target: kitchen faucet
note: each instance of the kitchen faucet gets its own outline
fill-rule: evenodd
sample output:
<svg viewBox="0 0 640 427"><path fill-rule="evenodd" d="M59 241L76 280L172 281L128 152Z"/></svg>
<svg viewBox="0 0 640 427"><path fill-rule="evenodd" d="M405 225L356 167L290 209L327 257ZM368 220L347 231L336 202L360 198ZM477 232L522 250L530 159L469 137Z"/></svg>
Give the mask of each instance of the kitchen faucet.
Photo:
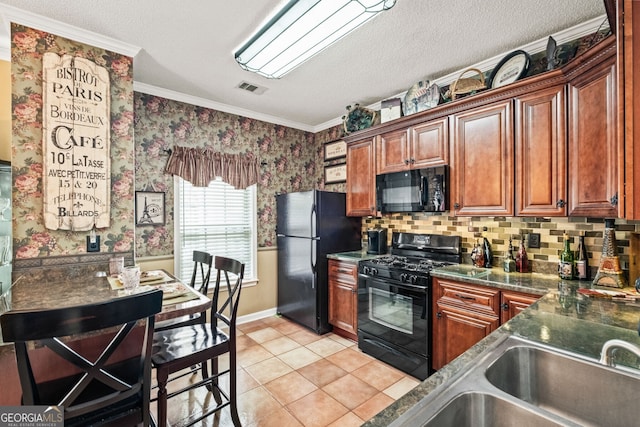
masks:
<svg viewBox="0 0 640 427"><path fill-rule="evenodd" d="M640 358L640 347L626 341L618 339L613 339L604 343L602 349L601 354L600 363L609 366L615 366L614 361L614 352L620 348L623 348L631 352Z"/></svg>

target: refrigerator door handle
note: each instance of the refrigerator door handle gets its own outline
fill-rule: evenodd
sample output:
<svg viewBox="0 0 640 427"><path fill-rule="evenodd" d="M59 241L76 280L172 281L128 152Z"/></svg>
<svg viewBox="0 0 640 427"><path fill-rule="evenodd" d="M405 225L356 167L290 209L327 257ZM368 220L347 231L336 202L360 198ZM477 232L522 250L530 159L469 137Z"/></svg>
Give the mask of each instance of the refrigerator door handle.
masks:
<svg viewBox="0 0 640 427"><path fill-rule="evenodd" d="M311 248L310 259L310 264L314 279L312 281L312 289L316 288L315 287L316 269L316 247L317 243L316 239L310 239Z"/></svg>
<svg viewBox="0 0 640 427"><path fill-rule="evenodd" d="M310 226L311 236L309 237L316 238L317 236L317 205L314 203L311 210L310 217Z"/></svg>

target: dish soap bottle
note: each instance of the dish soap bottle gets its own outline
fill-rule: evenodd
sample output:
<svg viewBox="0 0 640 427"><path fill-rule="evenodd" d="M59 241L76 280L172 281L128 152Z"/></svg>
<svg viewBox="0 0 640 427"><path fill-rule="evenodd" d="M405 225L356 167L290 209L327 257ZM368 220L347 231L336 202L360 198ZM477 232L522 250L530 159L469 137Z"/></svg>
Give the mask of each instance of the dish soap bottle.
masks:
<svg viewBox="0 0 640 427"><path fill-rule="evenodd" d="M512 251L513 253L512 239L510 235L509 241L509 245L506 257L505 257L503 269L507 273L516 271L516 263L514 259L513 258Z"/></svg>
<svg viewBox="0 0 640 427"><path fill-rule="evenodd" d="M471 253L471 259L474 266L475 267L484 267L484 252L482 248L478 243L479 242L475 242L474 247Z"/></svg>
<svg viewBox="0 0 640 427"><path fill-rule="evenodd" d="M525 238L523 233L521 236L519 248L516 257L516 271L523 273L529 273L529 262L527 253L525 247Z"/></svg>
<svg viewBox="0 0 640 427"><path fill-rule="evenodd" d="M573 253L570 248L570 243L569 238L566 232L563 235L564 243L564 247L560 255L560 259L558 268L559 278L567 280L571 280L574 278L573 265L574 261L574 257Z"/></svg>
<svg viewBox="0 0 640 427"><path fill-rule="evenodd" d="M493 264L493 256L490 244L487 238L487 227L483 227L483 245L484 263L484 267L487 268L492 268Z"/></svg>

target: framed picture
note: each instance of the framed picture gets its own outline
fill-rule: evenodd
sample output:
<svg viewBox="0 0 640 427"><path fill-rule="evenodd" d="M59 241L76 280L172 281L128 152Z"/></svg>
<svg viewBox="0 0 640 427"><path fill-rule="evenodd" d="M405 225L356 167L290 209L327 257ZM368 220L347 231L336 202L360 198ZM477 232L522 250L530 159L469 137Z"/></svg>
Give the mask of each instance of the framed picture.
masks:
<svg viewBox="0 0 640 427"><path fill-rule="evenodd" d="M324 144L324 161L346 157L347 149L346 142L342 140L338 140L340 141L335 141Z"/></svg>
<svg viewBox="0 0 640 427"><path fill-rule="evenodd" d="M163 192L135 191L135 217L137 226L152 225L165 225L165 193Z"/></svg>
<svg viewBox="0 0 640 427"><path fill-rule="evenodd" d="M324 170L325 172L325 184L345 182L347 177L347 168L346 163L336 165L326 166Z"/></svg>
<svg viewBox="0 0 640 427"><path fill-rule="evenodd" d="M514 82L526 76L531 63L530 55L526 52L521 50L517 50L512 52L503 58L494 69L491 74L488 85L489 88L497 88Z"/></svg>

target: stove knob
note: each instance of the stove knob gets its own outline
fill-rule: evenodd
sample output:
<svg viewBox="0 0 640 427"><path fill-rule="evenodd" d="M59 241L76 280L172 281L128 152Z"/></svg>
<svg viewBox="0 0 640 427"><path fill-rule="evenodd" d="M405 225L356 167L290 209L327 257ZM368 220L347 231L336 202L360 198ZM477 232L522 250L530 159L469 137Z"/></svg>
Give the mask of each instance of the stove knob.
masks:
<svg viewBox="0 0 640 427"><path fill-rule="evenodd" d="M371 268L371 275L375 276L378 275L378 270L375 268Z"/></svg>
<svg viewBox="0 0 640 427"><path fill-rule="evenodd" d="M364 274L367 275L370 273L370 268L368 266L364 266L363 269L362 268Z"/></svg>
<svg viewBox="0 0 640 427"><path fill-rule="evenodd" d="M407 274L405 273L401 273L399 277L400 277L401 282L403 282L403 283L407 281Z"/></svg>
<svg viewBox="0 0 640 427"><path fill-rule="evenodd" d="M416 284L416 283L418 279L419 278L415 275L411 275L409 278L409 282L412 284Z"/></svg>

